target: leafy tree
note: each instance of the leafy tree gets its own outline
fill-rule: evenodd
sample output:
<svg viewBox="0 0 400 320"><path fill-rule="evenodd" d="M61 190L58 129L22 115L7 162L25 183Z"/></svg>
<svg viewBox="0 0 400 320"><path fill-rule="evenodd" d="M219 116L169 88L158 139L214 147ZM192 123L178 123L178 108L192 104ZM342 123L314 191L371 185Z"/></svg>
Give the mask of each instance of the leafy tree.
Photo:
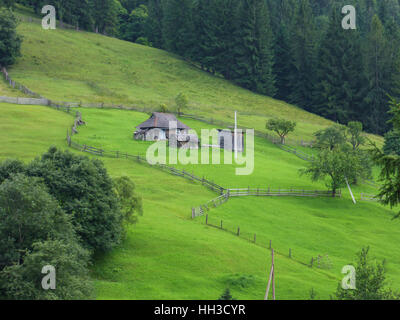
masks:
<svg viewBox="0 0 400 320"><path fill-rule="evenodd" d="M67 151L63 152L52 146L41 158L37 158L28 165L27 170L27 175L42 178L48 189L50 194L56 199L67 214L71 216L71 220L84 247L96 251L105 251L110 249L120 242L123 235L123 229L122 224L123 218L118 201L113 189L113 184L102 162L98 160L93 160L86 157L75 155Z"/></svg>
<svg viewBox="0 0 400 320"><path fill-rule="evenodd" d="M218 300L237 300L233 298L230 292L230 289L228 288L227 287L219 298Z"/></svg>
<svg viewBox="0 0 400 320"><path fill-rule="evenodd" d="M15 61L20 55L20 51L22 39L17 33L16 29L17 25L16 17L10 9L2 8L0 6L0 62L0 66L7 66L12 65Z"/></svg>
<svg viewBox="0 0 400 320"><path fill-rule="evenodd" d="M24 163L23 164L20 160L14 159L7 159L1 162L0 163L0 184L4 182L4 180L8 179L14 174L20 173L24 173L26 169Z"/></svg>
<svg viewBox="0 0 400 320"><path fill-rule="evenodd" d="M146 28L148 17L148 11L147 6L141 5L133 10L129 16L128 21L124 25L124 29L121 35L122 39L127 40L132 42L136 42L140 38L145 38L146 34Z"/></svg>
<svg viewBox="0 0 400 320"><path fill-rule="evenodd" d="M300 169L300 174L309 176L313 181L324 180L326 181L326 186L332 190L332 196L335 196L339 188L346 186L346 178L350 181L357 181L358 178L363 178L369 173L365 171L365 168L360 158L353 152L349 152L349 150L345 150L338 148L332 151L328 149L322 149L314 161L309 162L308 167L304 169Z"/></svg>
<svg viewBox="0 0 400 320"><path fill-rule="evenodd" d="M332 126L322 130L318 131L314 134L316 138L316 147L321 149L325 149L332 150L341 146L345 144L346 140L345 131L343 127L339 125L334 125Z"/></svg>
<svg viewBox="0 0 400 320"><path fill-rule="evenodd" d="M1 183L0 190L0 270L6 266L23 263L25 254L31 250L34 242L50 239L62 239L66 241L71 241L76 238L70 221L58 204L48 193L46 188L37 178L27 177L22 174L12 175Z"/></svg>
<svg viewBox="0 0 400 320"><path fill-rule="evenodd" d="M281 140L281 144L285 144L285 139L287 135L291 132L293 132L296 126L296 122L288 120L282 119L271 119L267 121L266 126L267 129L276 132L279 136Z"/></svg>
<svg viewBox="0 0 400 320"><path fill-rule="evenodd" d="M178 114L179 115L181 115L183 110L187 109L188 105L188 100L185 94L183 93L179 93L175 99L176 106Z"/></svg>
<svg viewBox="0 0 400 320"><path fill-rule="evenodd" d="M124 215L125 221L132 223L136 223L138 220L138 216L143 214L142 200L141 197L135 194L135 185L133 181L128 177L125 176L114 179L113 184L114 182L114 188L122 208L121 209Z"/></svg>
<svg viewBox="0 0 400 320"><path fill-rule="evenodd" d="M333 297L338 300L396 300L400 299L399 293L395 292L391 289L387 287L386 280L385 260L381 263L372 260L369 256L369 247L362 249L357 255L357 264L355 268L356 274L356 289L352 290L351 289L345 290L342 287L340 282Z"/></svg>
<svg viewBox="0 0 400 320"><path fill-rule="evenodd" d="M349 136L349 141L352 146L353 150L357 150L359 147L365 143L366 139L363 133L363 126L361 122L356 121L352 121L348 123L347 128L347 133Z"/></svg>
<svg viewBox="0 0 400 320"><path fill-rule="evenodd" d="M0 299L15 300L64 300L89 299L93 297L93 290L90 279L88 275L88 269L89 253L83 249L75 242L68 242L60 240L45 240L47 241L35 242L32 246L32 250L26 254L22 263L11 265L4 268L0 273ZM55 266L56 276L56 286L55 290L43 290L41 282L45 275L41 273L42 268L47 265Z"/></svg>

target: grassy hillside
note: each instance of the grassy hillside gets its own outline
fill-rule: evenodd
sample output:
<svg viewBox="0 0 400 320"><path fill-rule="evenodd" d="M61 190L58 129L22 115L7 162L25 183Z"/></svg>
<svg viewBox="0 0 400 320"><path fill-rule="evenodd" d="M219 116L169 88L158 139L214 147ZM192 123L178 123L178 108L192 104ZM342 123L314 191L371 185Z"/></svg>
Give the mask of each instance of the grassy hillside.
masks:
<svg viewBox="0 0 400 320"><path fill-rule="evenodd" d="M262 299L265 288L265 279L270 262L269 251L226 233L213 228L207 227L189 219L190 207L195 203L202 203L216 195L199 185L146 166L122 159L103 159L112 177L128 175L136 182L138 192L143 196L144 215L138 224L129 228L127 238L122 245L111 253L97 258L92 272L98 299L216 299L227 286L231 287L234 297L245 299ZM72 123L72 117L67 114L44 107L0 104L1 117L0 126L7 134L2 136L0 158L15 157L28 161L46 150L48 146L55 145L63 149L66 145L64 140L66 129ZM277 278L277 295L279 299L298 298L307 298L309 290L314 287L323 298L335 289L338 277L323 270L309 268L284 256L277 255L276 266L280 272ZM86 128L81 128L79 135L84 134Z"/></svg>
<svg viewBox="0 0 400 320"><path fill-rule="evenodd" d="M126 240L117 248L108 254L96 257L91 273L99 299L216 299L226 287L230 287L234 297L241 299L263 299L271 252L233 234L204 225L204 218L190 219L190 209L213 198L217 195L197 184L133 161L103 158L105 164L112 177L127 175L135 181L138 193L143 196L144 214L138 224L129 227ZM191 100L189 112L225 120L232 120L232 110L239 110L239 124L263 130L267 118L277 116L290 118L299 122L294 136L311 140L313 132L332 123L288 104L249 92L199 70L176 57L163 51L89 33L63 30L42 30L39 25L22 23L18 29L24 36L23 55L9 72L13 78L41 94L55 100L133 104L141 107L154 108L163 103L173 106L174 97L183 90ZM235 199L209 212L209 221L217 225L222 219L225 226L233 229L240 225L243 234L257 234L257 242L267 243L271 240L278 253L276 257L277 299L307 299L313 287L320 298L330 298L342 276L340 270L342 266L352 262L355 254L363 246L370 245L374 256L386 259L392 287L400 288L400 275L398 264L400 253L396 246L400 236L398 221L391 221L394 212L375 203L359 202L353 206L347 191L343 190L343 199L268 198L259 197ZM72 115L44 107L0 104L0 127L3 134L0 138L0 159L15 157L28 161L44 152L51 144L66 149L65 135L73 120ZM306 162L262 139L255 138L255 169L251 176L235 176L235 165L197 165L179 166L200 176L204 176L226 187L257 187L326 189L324 182L315 183L297 174ZM79 108L86 124L73 139L78 143L136 154L144 154L151 143L132 140L132 135L136 125L148 118L148 114L133 111ZM306 265L311 258L320 255L328 256L333 266L329 269L310 268ZM358 200L360 192L375 193L376 189L363 185L352 187ZM180 119L196 130L213 127L193 120ZM293 249L293 260L288 257L288 248Z"/></svg>
<svg viewBox="0 0 400 320"><path fill-rule="evenodd" d="M174 108L174 98L180 92L186 93L190 102L190 108L187 112L223 120L233 121L233 110L239 111L239 125L265 130L265 121L271 117L285 117L298 121L298 126L293 136L307 140L312 139L312 134L317 130L331 124L331 122L283 102L250 92L200 70L177 57L164 51L91 33L68 30L43 30L39 24L22 22L18 30L24 37L22 49L23 55L10 70L10 74L17 80L33 90L51 99L61 101L118 103L146 108L157 108L162 103L166 103L169 108Z"/></svg>
<svg viewBox="0 0 400 320"><path fill-rule="evenodd" d="M346 189L342 199L274 198L252 197L253 198L232 199L227 203L209 212L208 221L217 227L223 219L224 228L230 229L231 233L214 229L234 241L238 240L234 233L240 225L242 237L241 241L251 244L244 239L253 240L253 235L257 234L257 242L266 245L272 240L273 246L280 255L279 259L286 261L290 247L299 273L310 261L312 257L325 256L331 265L329 269L309 269L309 272L322 272L331 278L316 282L302 284L303 293L287 292L284 285L281 298L302 298L310 287L318 288L324 298L328 298L333 291L343 266L352 262L355 253L363 246L370 246L373 253L380 259L386 259L390 278L395 287L400 286L400 276L397 259L400 254L395 244L400 237L399 222L391 220L394 212L376 203L359 202L354 206ZM306 164L303 160L281 150L267 141L256 138L255 149L255 172L249 176L235 176L234 165L216 165L180 166L186 170L201 176L202 174L226 187L268 186L277 187L292 187L311 189L325 189L323 182L315 183L298 175L298 170ZM145 114L131 111L111 110L80 109L87 124L74 139L77 142L103 148L107 150L118 150L132 154L144 154L151 142L136 141L132 139L133 128L149 116ZM117 261L123 260L121 266L121 284L127 276L126 271L134 258L123 258L124 254L118 250L95 266L100 273L109 268ZM204 227L205 217L189 220L191 206L202 204L201 199L193 198L193 202L176 212L177 217L187 222L187 227L192 230L194 224L211 231L215 228ZM374 193L376 189L363 185L351 187L358 201L361 192ZM99 291L109 293L109 284L99 283ZM182 119L194 129L204 124ZM121 291L119 297L137 297L130 293ZM279 281L286 281L285 276L295 277L295 274L285 273ZM235 261L230 267L241 268ZM166 185L164 181L159 180L159 185ZM187 191L181 190L184 194L190 196ZM106 160L112 163L119 160ZM213 268L213 273L219 273Z"/></svg>

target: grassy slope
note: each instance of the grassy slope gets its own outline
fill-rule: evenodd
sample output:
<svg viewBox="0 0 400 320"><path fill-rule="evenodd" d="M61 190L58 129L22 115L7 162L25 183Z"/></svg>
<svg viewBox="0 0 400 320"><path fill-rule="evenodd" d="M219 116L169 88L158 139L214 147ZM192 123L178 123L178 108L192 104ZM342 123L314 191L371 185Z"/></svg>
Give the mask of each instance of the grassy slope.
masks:
<svg viewBox="0 0 400 320"><path fill-rule="evenodd" d="M239 298L248 299L262 299L265 285L266 271L269 267L269 251L256 246L219 230L201 225L188 219L191 205L197 202L202 203L215 195L198 185L149 167L124 160L103 159L112 176L129 175L136 183L138 191L143 197L145 214L137 225L130 227L126 241L111 253L97 258L93 272L98 298L109 299L216 299L225 287L230 286L234 295ZM28 161L43 152L52 144L65 149L65 131L72 121L72 116L44 107L19 106L7 104L0 104L1 117L0 125L6 134L2 135L0 154L0 159L15 157ZM309 289L313 287L325 298L336 286L337 278L323 270L310 269L279 254L275 262L279 272L277 279L278 298L307 298ZM84 134L86 128L82 128L80 134Z"/></svg>
<svg viewBox="0 0 400 320"><path fill-rule="evenodd" d="M228 82L201 71L175 56L164 51L151 48L90 33L65 30L44 30L36 23L20 23L19 32L25 37L22 49L23 57L9 70L13 77L33 90L53 100L133 104L141 107L156 108L162 103L166 103L170 108L174 108L174 97L180 92L185 92L190 100L190 108L188 112L224 120L233 120L233 110L239 110L239 124L264 131L266 118L279 116L298 121L298 126L293 136L307 140L312 139L312 134L317 130L331 124L331 122L283 102L242 89Z"/></svg>
<svg viewBox="0 0 400 320"><path fill-rule="evenodd" d="M145 299L168 298L216 298L228 284L237 298L262 299L270 252L229 234L200 224L201 219L195 222L187 219L191 206L200 204L215 196L211 192L184 180L144 166L122 160L104 159L112 176L126 174L132 177L144 199L145 215L137 226L131 227L127 239L122 246L106 256L98 258L93 271L99 298L128 298ZM22 23L19 29L24 35L23 56L11 70L12 77L40 93L56 100L117 102L153 108L163 102L172 107L174 95L183 90L190 98L192 112L226 120L232 118L232 109L238 109L240 116L240 124L263 130L266 118L274 116L286 116L299 122L295 136L310 139L314 131L330 124L330 122L282 102L248 92L196 69L179 59L165 52L88 33L61 30L45 31L36 25ZM210 213L210 219L222 219L233 226L239 224L244 231L257 232L257 239L272 239L279 252L276 263L279 271L277 282L278 298L307 298L312 287L325 299L333 292L340 277L340 266L351 261L354 253L363 245L371 244L377 257L388 257L390 276L398 288L399 282L395 261L400 254L393 245L397 241L396 222L390 221L391 211L370 203L351 206L347 195L343 200L289 199L236 199ZM0 123L4 133L1 143L0 157L18 157L28 160L44 151L51 144L62 146L66 129L72 121L71 116L45 108L0 104L2 115ZM297 172L304 164L299 158L281 151L269 143L256 138L256 172L250 177L236 177L232 166L198 166L187 169L204 175L226 186L260 186L325 188L322 183L314 184L298 177ZM84 109L84 118L88 124L75 139L80 142L136 153L143 153L149 144L132 141L131 136L135 125L148 117L143 113ZM295 258L305 262L311 255L328 254L334 263L334 270L311 269L286 257L287 248L292 246ZM196 129L207 126L196 122L184 120L187 124ZM364 186L355 189L356 193L375 191Z"/></svg>
<svg viewBox="0 0 400 320"><path fill-rule="evenodd" d="M352 262L354 255L361 247L369 245L376 256L380 259L387 258L389 274L394 286L400 286L400 275L397 271L400 252L395 244L400 237L398 221L392 221L392 212L376 203L360 202L354 206L346 189L342 199L276 198L252 198L232 199L226 204L209 212L209 221L218 226L222 219L224 226L233 232L240 226L242 235L250 240L257 234L257 242L267 244L272 240L275 249L286 258L291 247L294 259L304 264L309 263L312 257L328 255L333 268L323 271L334 280L344 265ZM314 183L298 176L298 169L305 165L304 161L279 149L263 139L256 139L255 150L255 171L253 175L241 177L234 175L234 165L180 166L186 170L201 176L202 174L225 186L254 186L295 187L309 189L325 189L324 183ZM81 109L88 126L80 128L80 134L73 139L78 142L111 150L118 150L135 154L144 154L146 149L152 143L133 140L131 136L134 127L149 116L145 114L131 111ZM332 292L336 281L324 279L324 284L317 282L303 284L305 292L313 286L322 292L324 298L328 297L327 292ZM357 200L362 192L373 193L377 191L365 185L352 187ZM115 261L120 261L122 253L113 253L113 258L108 260L99 268L103 270L111 267ZM187 209L176 213L182 219L186 219L190 213L189 206L203 204L199 202L189 203ZM204 127L200 122L183 120L194 128ZM283 298L304 297L304 295L293 296L283 288ZM198 218L195 223L204 223L204 218ZM130 293L126 292L121 296L132 297ZM236 236L226 233L234 240ZM299 264L299 271L304 268ZM291 277L295 274L284 274ZM200 200L193 197L194 202Z"/></svg>

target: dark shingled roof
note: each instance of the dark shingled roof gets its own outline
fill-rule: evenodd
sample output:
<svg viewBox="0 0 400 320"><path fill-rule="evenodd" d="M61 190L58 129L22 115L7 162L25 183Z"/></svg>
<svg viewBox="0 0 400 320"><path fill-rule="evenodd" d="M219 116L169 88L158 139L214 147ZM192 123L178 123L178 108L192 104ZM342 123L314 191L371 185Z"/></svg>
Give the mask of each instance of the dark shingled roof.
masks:
<svg viewBox="0 0 400 320"><path fill-rule="evenodd" d="M169 122L172 121L176 121L177 125L177 129L185 129L189 130L191 128L176 119L175 115L171 114L164 113L154 112L150 118L144 122L138 125L136 128L140 129L155 128L168 129L169 127Z"/></svg>

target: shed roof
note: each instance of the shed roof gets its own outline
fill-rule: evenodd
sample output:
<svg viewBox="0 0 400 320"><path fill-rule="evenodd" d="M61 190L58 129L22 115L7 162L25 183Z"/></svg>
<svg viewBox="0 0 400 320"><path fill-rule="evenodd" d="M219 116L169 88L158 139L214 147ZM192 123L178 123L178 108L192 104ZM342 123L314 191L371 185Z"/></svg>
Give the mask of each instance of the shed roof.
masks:
<svg viewBox="0 0 400 320"><path fill-rule="evenodd" d="M169 122L174 120L177 124L177 129L190 129L190 127L189 127L178 120L176 119L175 115L166 113L154 112L153 112L151 117L143 123L139 124L136 128L140 129L153 128L157 128L168 129L169 127Z"/></svg>

